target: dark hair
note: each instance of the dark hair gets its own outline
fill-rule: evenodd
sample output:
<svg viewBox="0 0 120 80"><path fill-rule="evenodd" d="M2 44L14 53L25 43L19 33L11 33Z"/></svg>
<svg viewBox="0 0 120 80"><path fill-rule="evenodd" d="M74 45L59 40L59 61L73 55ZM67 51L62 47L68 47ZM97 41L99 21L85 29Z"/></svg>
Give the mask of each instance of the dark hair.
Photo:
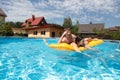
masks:
<svg viewBox="0 0 120 80"><path fill-rule="evenodd" d="M75 42L77 45L82 39L82 37L76 37Z"/></svg>
<svg viewBox="0 0 120 80"><path fill-rule="evenodd" d="M66 28L63 30L71 30L71 28Z"/></svg>

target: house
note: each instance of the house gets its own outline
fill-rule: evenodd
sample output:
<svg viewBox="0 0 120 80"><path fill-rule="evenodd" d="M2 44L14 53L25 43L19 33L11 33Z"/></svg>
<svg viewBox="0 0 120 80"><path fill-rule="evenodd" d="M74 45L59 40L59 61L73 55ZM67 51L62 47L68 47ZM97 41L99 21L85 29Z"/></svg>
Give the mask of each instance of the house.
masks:
<svg viewBox="0 0 120 80"><path fill-rule="evenodd" d="M5 22L5 17L7 17L7 16L1 8L0 9L0 22Z"/></svg>
<svg viewBox="0 0 120 80"><path fill-rule="evenodd" d="M29 18L26 20L25 21L22 25L23 29L25 29L27 31L28 35L28 37L47 37L45 38L54 37L60 37L62 34L64 30L64 28L60 26L53 24L51 24L47 23L44 17L36 17L33 15L32 14L32 18Z"/></svg>
<svg viewBox="0 0 120 80"><path fill-rule="evenodd" d="M116 26L108 28L105 30L114 31L120 31L120 26Z"/></svg>
<svg viewBox="0 0 120 80"><path fill-rule="evenodd" d="M89 24L81 24L79 25L78 34L83 35L96 35L96 31L97 32L101 30L104 29L104 23L93 24L91 23Z"/></svg>
<svg viewBox="0 0 120 80"><path fill-rule="evenodd" d="M27 34L25 30L21 28L12 28L12 30L15 36L16 35L21 35L26 36Z"/></svg>

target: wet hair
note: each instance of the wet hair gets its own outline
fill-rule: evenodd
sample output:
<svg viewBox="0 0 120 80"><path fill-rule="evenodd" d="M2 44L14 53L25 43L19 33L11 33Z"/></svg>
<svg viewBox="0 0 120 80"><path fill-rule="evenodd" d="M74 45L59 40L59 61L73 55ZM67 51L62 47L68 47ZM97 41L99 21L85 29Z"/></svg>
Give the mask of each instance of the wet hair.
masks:
<svg viewBox="0 0 120 80"><path fill-rule="evenodd" d="M63 30L72 30L70 28L66 28Z"/></svg>
<svg viewBox="0 0 120 80"><path fill-rule="evenodd" d="M82 39L82 37L76 37L75 42L77 45Z"/></svg>

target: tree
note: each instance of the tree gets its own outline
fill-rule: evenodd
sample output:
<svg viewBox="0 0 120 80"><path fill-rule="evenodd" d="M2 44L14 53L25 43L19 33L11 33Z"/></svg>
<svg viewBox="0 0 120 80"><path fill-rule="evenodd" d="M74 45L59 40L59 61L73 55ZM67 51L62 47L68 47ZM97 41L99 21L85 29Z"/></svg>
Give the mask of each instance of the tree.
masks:
<svg viewBox="0 0 120 80"><path fill-rule="evenodd" d="M78 33L78 26L77 25L73 25L71 31L71 33L76 34Z"/></svg>
<svg viewBox="0 0 120 80"><path fill-rule="evenodd" d="M21 26L23 22L8 22L4 23L7 24L11 25L12 28L22 28L22 26Z"/></svg>
<svg viewBox="0 0 120 80"><path fill-rule="evenodd" d="M4 23L5 22L0 21L0 25L1 27Z"/></svg>
<svg viewBox="0 0 120 80"><path fill-rule="evenodd" d="M76 22L77 27L79 27L80 24L78 20Z"/></svg>
<svg viewBox="0 0 120 80"><path fill-rule="evenodd" d="M63 27L66 28L71 28L72 26L72 21L70 17L66 18L65 18L63 23Z"/></svg>
<svg viewBox="0 0 120 80"><path fill-rule="evenodd" d="M12 36L13 34L11 26L9 23L5 23L6 24L2 24L0 27L0 35L3 36Z"/></svg>
<svg viewBox="0 0 120 80"><path fill-rule="evenodd" d="M112 39L120 40L120 31L110 31L109 35L113 38Z"/></svg>
<svg viewBox="0 0 120 80"><path fill-rule="evenodd" d="M16 27L16 24L13 22L7 22L4 24L9 25L14 28Z"/></svg>
<svg viewBox="0 0 120 80"><path fill-rule="evenodd" d="M22 26L21 26L23 22L16 22L15 25L16 23L16 28L22 28Z"/></svg>
<svg viewBox="0 0 120 80"><path fill-rule="evenodd" d="M92 24L92 21L90 21L90 24Z"/></svg>
<svg viewBox="0 0 120 80"><path fill-rule="evenodd" d="M79 22L77 19L75 26L74 24L72 27L71 33L72 32L74 34L78 34Z"/></svg>

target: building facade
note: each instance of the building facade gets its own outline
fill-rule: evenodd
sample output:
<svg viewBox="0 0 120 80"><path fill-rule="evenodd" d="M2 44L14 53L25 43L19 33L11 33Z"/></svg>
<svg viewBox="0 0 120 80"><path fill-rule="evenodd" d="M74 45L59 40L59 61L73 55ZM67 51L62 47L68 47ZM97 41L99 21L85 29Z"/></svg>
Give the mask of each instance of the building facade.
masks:
<svg viewBox="0 0 120 80"><path fill-rule="evenodd" d="M1 8L0 9L0 22L5 22L5 19L7 16Z"/></svg>
<svg viewBox="0 0 120 80"><path fill-rule="evenodd" d="M27 34L25 30L21 28L12 28L12 30L15 36L16 35L20 35L27 36Z"/></svg>
<svg viewBox="0 0 120 80"><path fill-rule="evenodd" d="M96 35L96 31L97 32L103 29L104 29L104 23L94 24L90 23L92 24L81 24L79 25L78 34L83 35Z"/></svg>
<svg viewBox="0 0 120 80"><path fill-rule="evenodd" d="M48 38L51 37L60 37L62 34L64 30L64 28L60 26L53 24L48 24L44 18L45 17L36 17L33 15L31 16L33 17L28 19L22 24L24 31L25 29L28 34L28 37L41 37L39 38L44 37Z"/></svg>

